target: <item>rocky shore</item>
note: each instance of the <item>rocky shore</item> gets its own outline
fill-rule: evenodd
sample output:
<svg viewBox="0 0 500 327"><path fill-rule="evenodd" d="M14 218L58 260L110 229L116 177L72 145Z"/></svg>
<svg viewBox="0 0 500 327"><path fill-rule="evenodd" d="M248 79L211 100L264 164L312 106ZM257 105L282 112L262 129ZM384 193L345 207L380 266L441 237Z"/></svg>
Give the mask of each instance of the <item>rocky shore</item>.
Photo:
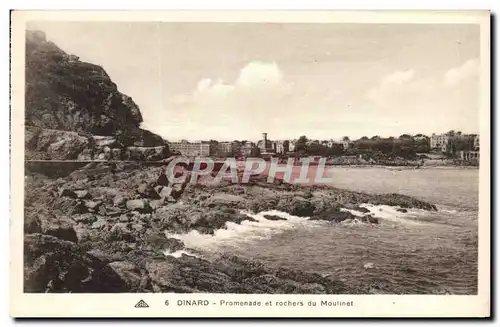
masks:
<svg viewBox="0 0 500 327"><path fill-rule="evenodd" d="M162 167L137 163L90 163L71 172L61 169L59 174L46 176L36 172L32 162L26 169L24 240L25 262L25 292L207 292L240 293L352 293L348 286L332 277L325 278L317 274L267 267L260 263L222 254L217 259L206 259L203 254L185 247L181 241L166 236L166 232L180 234L194 230L207 235L226 227L227 222L239 223L252 219L243 212L258 212L275 209L308 219L329 221L333 224L348 220L356 220L373 225L380 221L358 205L364 203L393 205L402 208L418 208L426 210L437 210L433 205L410 197L396 194L374 195L347 191L324 186L299 186L280 183L273 184L257 179L248 184L233 184L227 181L217 185L203 184L169 184L161 173ZM181 254L174 257L166 254L185 250L196 255ZM359 214L353 216L352 209ZM275 220L280 217L268 217Z"/></svg>
<svg viewBox="0 0 500 327"><path fill-rule="evenodd" d="M227 227L228 222L239 224L252 218L244 212L256 213L268 210L277 210L307 219L328 221L334 229L336 223L356 220L369 225L380 222L359 205L365 203L393 205L401 209L414 208L436 210L436 206L410 197L396 194L372 195L347 191L324 186L298 186L278 182L272 185L258 178L247 184L234 184L226 181L219 184L171 184L160 174L162 161L172 156L165 139L140 127L143 120L140 110L131 97L121 93L102 67L82 61L75 55L67 54L38 31L26 31L25 155L24 258L24 290L31 293L54 292L183 292L336 294L357 292L333 276L324 277L317 274L266 266L256 261L250 261L224 254L206 257L203 252L187 248L180 240L166 236L171 233L180 235L194 230L205 235ZM268 220L281 220L276 216L268 216Z"/></svg>

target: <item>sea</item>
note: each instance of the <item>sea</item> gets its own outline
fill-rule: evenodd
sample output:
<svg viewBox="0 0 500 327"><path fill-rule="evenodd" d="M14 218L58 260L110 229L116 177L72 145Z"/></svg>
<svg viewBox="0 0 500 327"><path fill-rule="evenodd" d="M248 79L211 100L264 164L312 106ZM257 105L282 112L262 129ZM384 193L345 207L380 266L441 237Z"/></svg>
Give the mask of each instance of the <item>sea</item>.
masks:
<svg viewBox="0 0 500 327"><path fill-rule="evenodd" d="M375 216L380 218L380 224L369 224L356 222L334 223L323 221L310 221L306 218L293 216L277 211L264 212L255 214L246 213L259 221L254 222L244 221L241 225L228 223L225 229L218 230L214 235L202 235L195 231L185 234L173 234L169 236L181 239L187 246L208 257L225 253L263 262L269 266L282 267L316 273L346 283L353 294L477 294L478 272L478 192L479 170L456 167L436 167L421 169L386 167L330 167L327 174L333 178L333 187L369 193L398 193L408 195L436 204L439 211L431 212L412 208L405 213L397 212L397 207L363 204ZM272 221L263 218L268 212L286 218L286 220ZM187 252L166 254L176 256Z"/></svg>

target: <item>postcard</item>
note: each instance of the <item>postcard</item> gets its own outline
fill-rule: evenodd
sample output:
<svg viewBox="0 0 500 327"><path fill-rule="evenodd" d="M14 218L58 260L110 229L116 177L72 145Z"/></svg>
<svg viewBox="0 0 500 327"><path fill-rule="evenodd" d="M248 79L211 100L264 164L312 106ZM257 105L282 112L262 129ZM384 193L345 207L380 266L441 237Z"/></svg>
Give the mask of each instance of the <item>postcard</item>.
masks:
<svg viewBox="0 0 500 327"><path fill-rule="evenodd" d="M11 182L11 317L490 317L490 11L21 11L11 15Z"/></svg>

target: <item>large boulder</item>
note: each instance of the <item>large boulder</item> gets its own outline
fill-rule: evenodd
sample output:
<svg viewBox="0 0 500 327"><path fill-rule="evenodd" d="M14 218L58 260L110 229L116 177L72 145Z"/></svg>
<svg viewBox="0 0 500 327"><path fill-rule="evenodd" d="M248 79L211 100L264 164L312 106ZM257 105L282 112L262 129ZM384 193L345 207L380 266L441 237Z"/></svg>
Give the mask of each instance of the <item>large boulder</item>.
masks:
<svg viewBox="0 0 500 327"><path fill-rule="evenodd" d="M28 136L25 140L25 146L27 150L27 159L38 159L61 160L77 160L82 152L90 146L89 137L76 132L38 128L36 127L29 126L25 129ZM45 154L42 156L38 155L41 153Z"/></svg>
<svg viewBox="0 0 500 327"><path fill-rule="evenodd" d="M309 219L312 220L322 220L334 222L341 222L348 219L355 219L356 217L351 213L347 211L328 210L314 216Z"/></svg>
<svg viewBox="0 0 500 327"><path fill-rule="evenodd" d="M109 267L122 279L126 286L129 292L142 292L149 291L148 289L150 286L150 279L146 272L133 263L125 261L116 261L108 264Z"/></svg>
<svg viewBox="0 0 500 327"><path fill-rule="evenodd" d="M280 200L279 205L280 210L291 214L297 216L301 217L312 216L314 212L315 208L314 207L309 200L299 196L295 196L290 199L285 198Z"/></svg>
<svg viewBox="0 0 500 327"><path fill-rule="evenodd" d="M132 200L127 200L126 203L126 208L132 211L145 212L151 212L152 210L147 200L145 199L136 199Z"/></svg>
<svg viewBox="0 0 500 327"><path fill-rule="evenodd" d="M127 286L117 273L100 260L86 253L73 242L62 240L52 236L40 234L27 234L24 239L24 291L28 293L63 292L81 293L85 292L96 293L119 292L128 292Z"/></svg>

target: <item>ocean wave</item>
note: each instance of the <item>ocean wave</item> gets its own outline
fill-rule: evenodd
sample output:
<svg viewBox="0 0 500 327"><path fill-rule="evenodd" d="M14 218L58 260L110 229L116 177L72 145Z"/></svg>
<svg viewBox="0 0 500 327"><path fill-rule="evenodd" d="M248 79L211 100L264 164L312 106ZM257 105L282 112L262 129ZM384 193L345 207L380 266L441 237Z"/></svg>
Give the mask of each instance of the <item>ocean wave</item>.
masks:
<svg viewBox="0 0 500 327"><path fill-rule="evenodd" d="M181 255L186 255L198 257L198 256L188 251L183 250L179 250L171 252L167 250L164 251L165 256L171 256L177 258L179 258L183 256Z"/></svg>
<svg viewBox="0 0 500 327"><path fill-rule="evenodd" d="M261 212L256 214L244 211L241 212L256 221L245 220L239 224L231 222L226 222L225 228L216 230L213 235L200 233L194 230L184 234L168 234L168 237L176 238L182 241L187 247L197 249L211 249L229 243L233 244L238 243L247 243L253 241L267 239L274 235L290 229L295 229L306 224L313 226L318 225L318 222L308 221L308 218L294 216L287 213L275 210ZM265 218L265 214L279 217L285 220L270 220Z"/></svg>
<svg viewBox="0 0 500 327"><path fill-rule="evenodd" d="M406 209L406 212L397 211L402 208L398 207L400 206L377 205L367 203L359 205L369 210L367 214L371 214L375 217L384 220L398 223L406 225L421 225L425 223L414 218L421 216L429 215L429 212L421 209Z"/></svg>

